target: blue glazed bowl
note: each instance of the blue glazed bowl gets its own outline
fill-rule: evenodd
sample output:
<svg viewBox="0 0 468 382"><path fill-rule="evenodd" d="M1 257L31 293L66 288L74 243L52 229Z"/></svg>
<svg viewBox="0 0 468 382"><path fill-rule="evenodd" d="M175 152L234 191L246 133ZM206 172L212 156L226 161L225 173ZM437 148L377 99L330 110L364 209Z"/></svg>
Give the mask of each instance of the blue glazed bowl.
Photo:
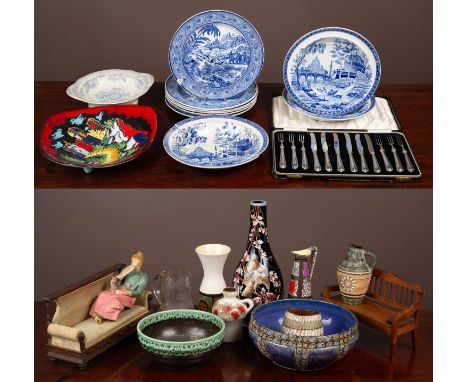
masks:
<svg viewBox="0 0 468 382"><path fill-rule="evenodd" d="M356 343L358 339L358 321L354 314L346 309L334 304L316 300L284 299L261 305L253 310L249 327L249 334L254 344L260 352L276 364L284 368L305 371L323 369L344 356ZM320 312L323 324L324 335L314 337L293 335L284 333L282 327L282 320L287 308L296 308L312 310Z"/></svg>

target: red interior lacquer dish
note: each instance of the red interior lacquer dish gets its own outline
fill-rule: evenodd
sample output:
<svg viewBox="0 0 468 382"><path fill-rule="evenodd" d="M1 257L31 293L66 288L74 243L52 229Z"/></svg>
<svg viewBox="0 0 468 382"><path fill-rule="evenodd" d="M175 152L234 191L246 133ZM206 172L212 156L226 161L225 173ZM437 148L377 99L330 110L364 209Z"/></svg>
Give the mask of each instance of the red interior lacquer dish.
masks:
<svg viewBox="0 0 468 382"><path fill-rule="evenodd" d="M137 105L127 105L123 106L110 106L90 108L68 111L53 115L48 119L41 132L40 146L43 153L49 160L63 165L83 168L85 172L89 173L95 168L102 168L122 164L136 158L149 148L154 138L157 128L156 112L150 107Z"/></svg>

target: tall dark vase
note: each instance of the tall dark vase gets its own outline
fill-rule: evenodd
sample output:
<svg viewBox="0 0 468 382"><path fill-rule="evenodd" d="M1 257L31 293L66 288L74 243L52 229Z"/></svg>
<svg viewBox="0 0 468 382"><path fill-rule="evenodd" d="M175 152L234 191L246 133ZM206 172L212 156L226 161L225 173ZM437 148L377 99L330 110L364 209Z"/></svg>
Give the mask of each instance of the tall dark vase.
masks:
<svg viewBox="0 0 468 382"><path fill-rule="evenodd" d="M266 209L267 205L266 201L258 200L250 202L250 225L247 246L233 277L233 285L238 288L238 296L240 299L245 298L249 298L253 300L256 306L279 299L283 297L283 281L280 269L274 257L270 247L268 238L267 219Z"/></svg>

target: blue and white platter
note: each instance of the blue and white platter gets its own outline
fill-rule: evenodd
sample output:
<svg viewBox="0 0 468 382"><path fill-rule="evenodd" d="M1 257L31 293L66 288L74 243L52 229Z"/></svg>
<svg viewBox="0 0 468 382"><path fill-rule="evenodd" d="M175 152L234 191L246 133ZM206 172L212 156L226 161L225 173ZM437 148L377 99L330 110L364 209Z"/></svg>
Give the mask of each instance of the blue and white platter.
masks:
<svg viewBox="0 0 468 382"><path fill-rule="evenodd" d="M213 10L196 14L182 24L176 32L170 43L169 52L169 64L172 72L178 83L188 92L201 98L210 99L222 99L235 97L246 90L255 83L263 67L264 49L260 36L252 24L242 17L232 12L219 10Z"/></svg>
<svg viewBox="0 0 468 382"><path fill-rule="evenodd" d="M270 140L264 129L255 123L243 118L230 116L216 115L192 117L176 124L166 133L163 142L166 152L174 159L189 166L208 169L220 169L238 166L254 160L265 150Z"/></svg>
<svg viewBox="0 0 468 382"><path fill-rule="evenodd" d="M227 98L222 100L202 99L187 92L182 87L178 85L174 77L172 75L166 80L165 87L165 94L167 99L169 99L170 103L184 108L184 109L196 111L197 110L208 112L216 112L230 110L238 108L251 102L258 95L258 88L256 84L253 84L246 90L239 95L233 98Z"/></svg>
<svg viewBox="0 0 468 382"><path fill-rule="evenodd" d="M365 105L373 95L379 83L381 69L379 57L376 50L369 41L359 34L351 30L337 27L331 27L315 30L301 37L290 49L286 56L283 67L283 78L287 90L295 102L303 109L317 116L324 117L328 119L335 116L349 114Z"/></svg>
<svg viewBox="0 0 468 382"><path fill-rule="evenodd" d="M282 98L289 107L294 110L315 120L327 122L336 122L350 120L360 117L364 115L373 109L375 105L375 96L371 96L371 98L360 108L348 114L332 116L325 118L318 116L303 109L298 105L296 103L286 89L284 89L282 94Z"/></svg>

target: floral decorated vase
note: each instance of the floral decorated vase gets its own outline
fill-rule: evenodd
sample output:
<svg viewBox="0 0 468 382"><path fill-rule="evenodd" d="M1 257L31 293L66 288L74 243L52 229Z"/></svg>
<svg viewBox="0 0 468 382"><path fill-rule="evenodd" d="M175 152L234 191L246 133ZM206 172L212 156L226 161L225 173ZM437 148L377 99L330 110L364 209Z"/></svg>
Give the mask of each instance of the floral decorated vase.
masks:
<svg viewBox="0 0 468 382"><path fill-rule="evenodd" d="M355 305L362 303L369 287L374 267L377 259L375 255L366 251L362 248L357 246L350 246L346 257L343 261L337 268L337 277L342 298L345 303Z"/></svg>
<svg viewBox="0 0 468 382"><path fill-rule="evenodd" d="M266 207L267 205L266 201L260 200L251 201L250 210L250 224L247 244L246 249L236 269L233 279L233 284L238 291L238 298L242 299L249 298L253 300L256 306L269 302L277 300L283 297L283 281L280 269L270 247L268 235Z"/></svg>
<svg viewBox="0 0 468 382"><path fill-rule="evenodd" d="M236 342L241 340L242 336L242 327L243 321L246 316L255 305L253 301L247 298L242 300L237 297L237 289L233 287L228 287L223 289L223 296L225 296L214 303L212 313L220 317L225 323L225 329L224 342Z"/></svg>

